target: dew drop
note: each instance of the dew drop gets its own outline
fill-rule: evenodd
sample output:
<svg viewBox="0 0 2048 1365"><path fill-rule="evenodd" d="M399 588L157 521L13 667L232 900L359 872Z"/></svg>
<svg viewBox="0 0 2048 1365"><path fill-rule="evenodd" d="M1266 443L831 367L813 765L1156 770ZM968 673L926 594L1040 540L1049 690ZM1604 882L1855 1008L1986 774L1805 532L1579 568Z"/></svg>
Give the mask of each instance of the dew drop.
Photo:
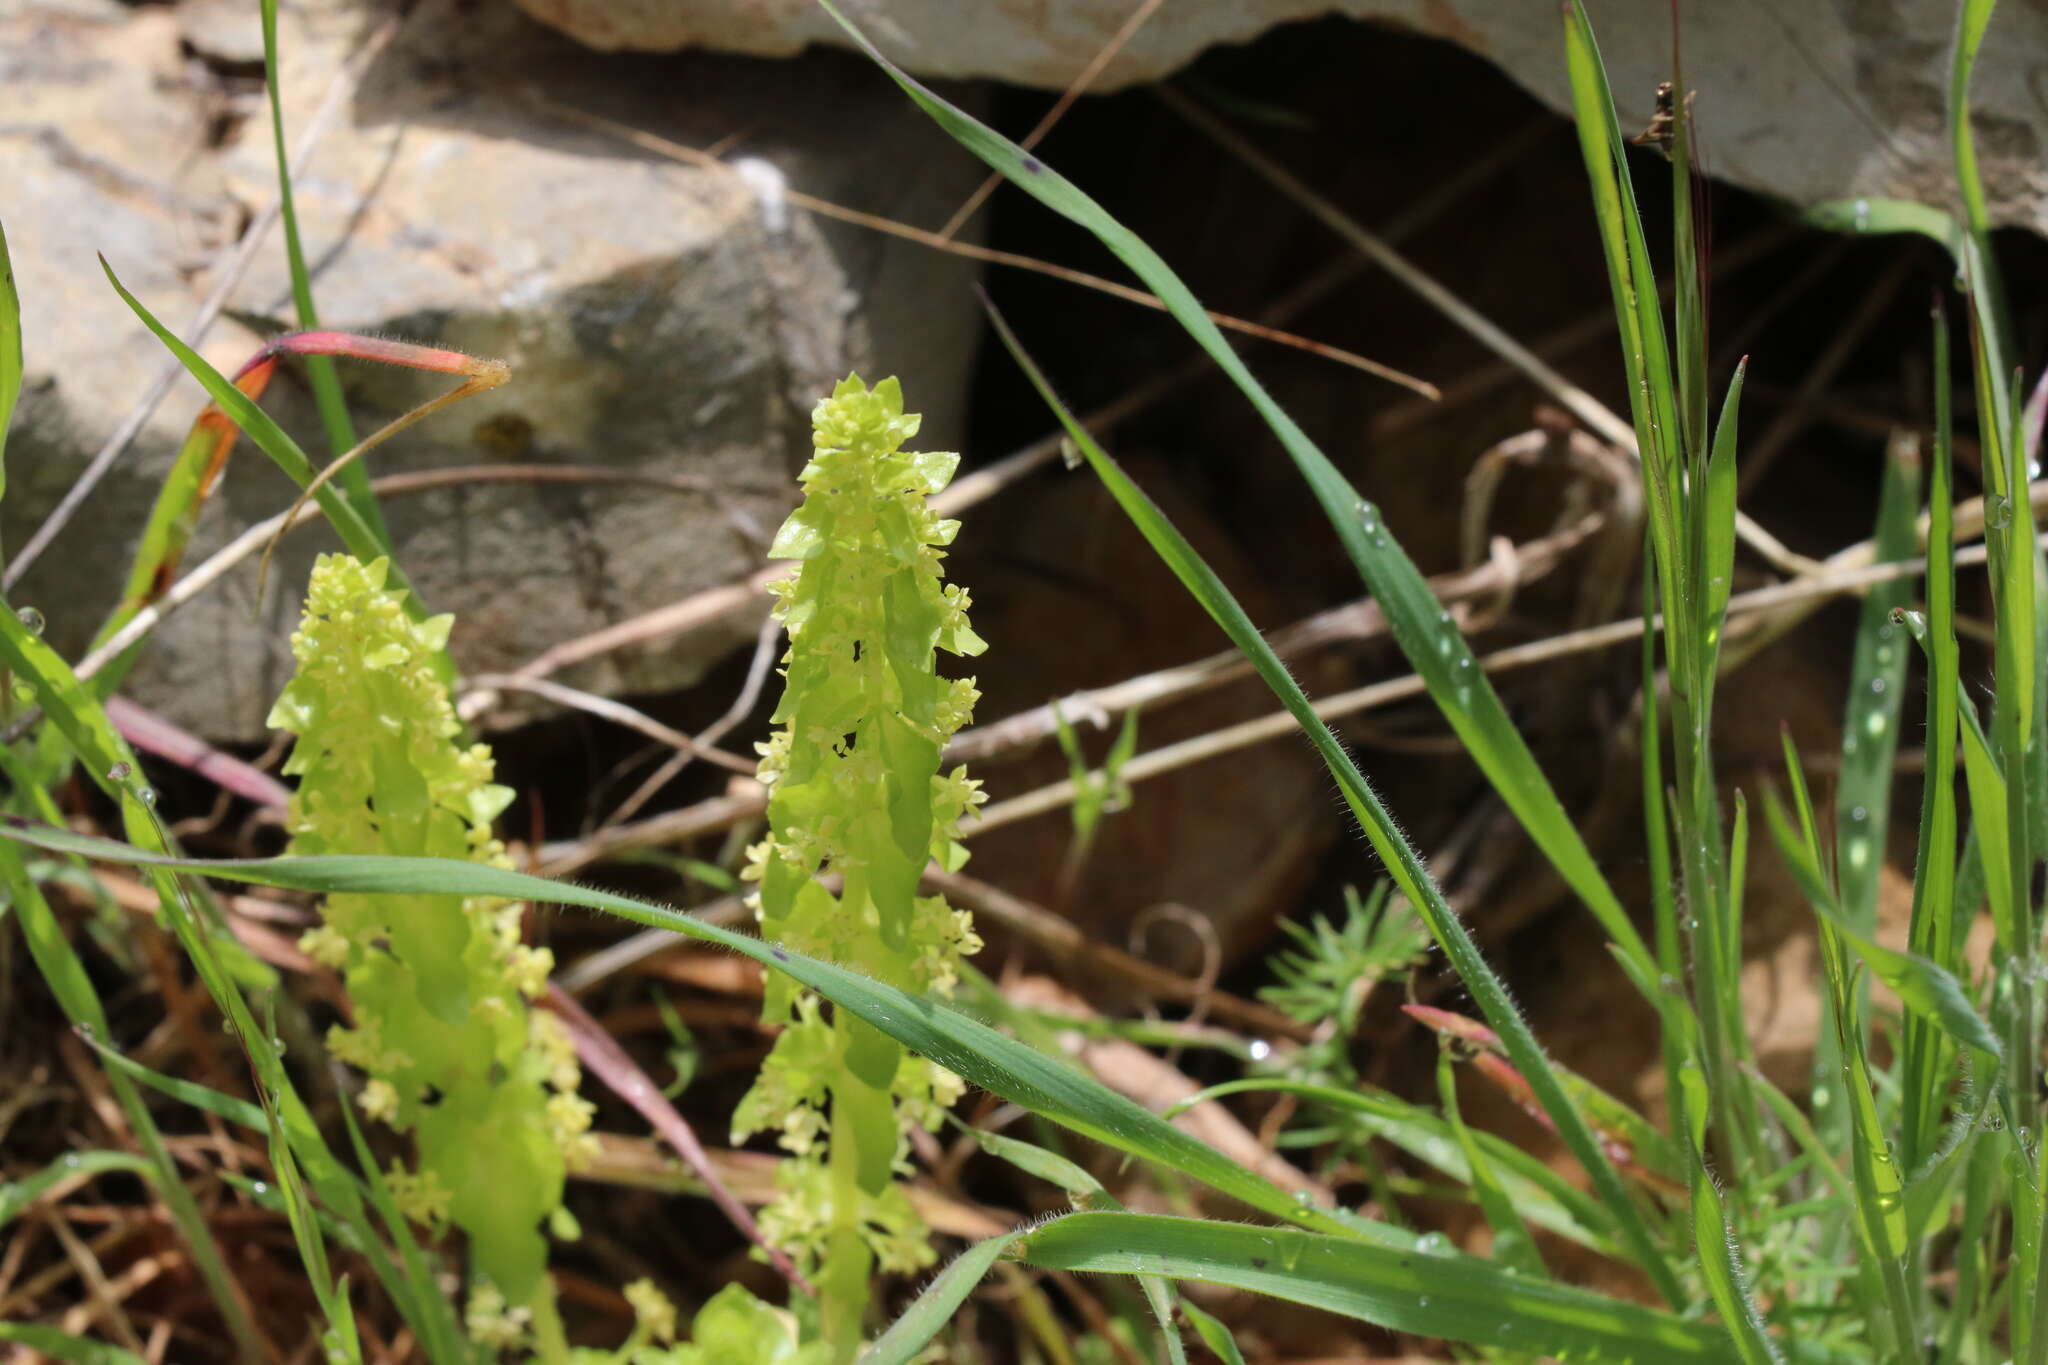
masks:
<svg viewBox="0 0 2048 1365"><path fill-rule="evenodd" d="M35 688L30 683L20 680L16 680L11 689L12 695L16 701L25 705L34 703L36 696Z"/></svg>
<svg viewBox="0 0 2048 1365"><path fill-rule="evenodd" d="M252 1195L258 1198L266 1197L270 1192L270 1187L265 1181L253 1181L249 1188Z"/></svg>
<svg viewBox="0 0 2048 1365"><path fill-rule="evenodd" d="M1881 695L1886 692L1888 684L1886 679L1881 677L1870 680L1869 689L1873 695Z"/></svg>
<svg viewBox="0 0 2048 1365"><path fill-rule="evenodd" d="M40 610L32 606L24 606L17 609L16 614L21 626L31 634L40 636L45 628L45 618Z"/></svg>
<svg viewBox="0 0 2048 1365"><path fill-rule="evenodd" d="M69 1153L60 1159L60 1165L64 1168L70 1170L78 1169L83 1164L82 1159L77 1153Z"/></svg>
<svg viewBox="0 0 2048 1365"><path fill-rule="evenodd" d="M1852 808L1848 815L1851 821L1857 823L1863 823L1870 817L1866 807L1859 805Z"/></svg>
<svg viewBox="0 0 2048 1365"><path fill-rule="evenodd" d="M1862 839L1857 839L1850 842L1846 851L1848 861L1852 869L1860 871L1868 864L1870 855L1869 841Z"/></svg>
<svg viewBox="0 0 2048 1365"><path fill-rule="evenodd" d="M2003 495L1995 495L1986 499L1984 507L1984 519L1987 527L1993 529L2004 529L2012 524L2014 513L2010 498Z"/></svg>
<svg viewBox="0 0 2048 1365"><path fill-rule="evenodd" d="M1247 1055L1253 1061L1264 1061L1271 1056L1273 1049L1270 1043L1261 1039L1255 1039L1250 1041L1247 1047Z"/></svg>
<svg viewBox="0 0 2048 1365"><path fill-rule="evenodd" d="M1415 1250L1423 1255L1439 1256L1447 1254L1449 1247L1448 1239L1441 1233L1431 1232L1419 1237L1415 1244Z"/></svg>
<svg viewBox="0 0 2048 1365"><path fill-rule="evenodd" d="M1854 204L1854 227L1857 232L1864 232L1869 230L1871 213L1868 199L1857 199Z"/></svg>
<svg viewBox="0 0 2048 1365"><path fill-rule="evenodd" d="M107 781L123 785L133 777L133 767L125 761L120 761L111 766L106 775Z"/></svg>
<svg viewBox="0 0 2048 1365"><path fill-rule="evenodd" d="M1430 1305L1430 1299L1427 1295L1418 1297L1418 1308L1427 1309Z"/></svg>
<svg viewBox="0 0 2048 1365"><path fill-rule="evenodd" d="M145 806L154 808L158 798L156 790L152 787L143 784L136 791L136 796Z"/></svg>
<svg viewBox="0 0 2048 1365"><path fill-rule="evenodd" d="M1883 714L1874 712L1866 718L1865 727L1868 734L1874 739L1881 738L1886 731L1888 723L1887 719Z"/></svg>

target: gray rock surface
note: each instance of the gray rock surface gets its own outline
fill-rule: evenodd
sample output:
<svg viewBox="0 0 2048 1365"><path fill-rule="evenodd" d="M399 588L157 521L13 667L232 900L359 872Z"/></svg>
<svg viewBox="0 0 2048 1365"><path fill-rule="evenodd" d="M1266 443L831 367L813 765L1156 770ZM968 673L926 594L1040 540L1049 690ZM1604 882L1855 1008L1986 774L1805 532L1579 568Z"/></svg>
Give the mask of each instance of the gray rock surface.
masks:
<svg viewBox="0 0 2048 1365"><path fill-rule="evenodd" d="M434 609L458 612L457 659L471 673L517 666L548 646L748 572L787 504L808 445L808 408L838 374L901 372L934 446L956 444L978 316L961 260L788 212L783 184L889 216L939 220L973 189L979 173L873 72L840 57L770 64L720 57L601 57L503 7L423 5L373 66L298 182L297 201L325 326L401 336L510 360L513 383L429 419L368 457L373 474L509 463L594 467L699 482L706 491L486 482L391 500L385 509L402 559ZM142 9L70 1L0 8L0 60L9 97L0 125L8 170L0 203L23 299L28 382L10 446L5 541L19 547L150 382L166 357L104 283L95 252L170 326L182 329L211 286L222 248L275 192L267 117L233 10L206 3ZM253 564L167 623L127 689L132 697L210 738L253 740L290 665L286 644L311 556L335 544L323 527L288 540L259 595ZM113 600L150 501L204 394L182 378L123 461L13 595L44 610L56 643L75 654ZM285 8L283 76L293 137L381 11L341 0ZM292 318L281 244L274 235L202 350L228 371ZM686 686L734 637L705 633L587 664L563 680L612 694ZM293 488L246 440L204 519L187 567L247 525L284 509ZM689 144L735 135L746 173L676 164L560 118L525 99L526 90ZM343 379L361 433L449 386L444 378L344 360ZM319 461L327 454L301 373L286 368L265 403Z"/></svg>
<svg viewBox="0 0 2048 1365"><path fill-rule="evenodd" d="M1710 0L1685 5L1685 58L1715 175L1802 204L1853 196L1898 196L1946 205L1952 193L1943 109L1957 0L1850 0L1840 3ZM1098 82L1101 89L1164 77L1211 45L1244 42L1283 22L1340 14L1440 36L1489 59L1555 109L1569 104L1557 7L1542 0L1170 0L1158 9ZM1063 88L1122 27L1139 0L842 0L842 7L893 57L924 76L989 76L1017 83ZM1997 220L2048 232L2048 164L2041 153L2048 122L2048 7L2009 0L1994 17L1973 91L1982 166ZM844 43L844 34L812 0L516 0L525 10L597 47L666 50L697 46L768 55L792 54L811 43ZM1647 0L1588 0L1625 120L1645 124L1670 59L1669 6Z"/></svg>

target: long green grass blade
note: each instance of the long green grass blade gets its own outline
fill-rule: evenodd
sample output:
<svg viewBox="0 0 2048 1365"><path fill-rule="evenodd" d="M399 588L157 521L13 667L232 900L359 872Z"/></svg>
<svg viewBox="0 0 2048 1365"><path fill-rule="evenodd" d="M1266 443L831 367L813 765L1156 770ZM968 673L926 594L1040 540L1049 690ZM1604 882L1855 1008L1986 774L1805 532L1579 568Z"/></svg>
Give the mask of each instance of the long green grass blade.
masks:
<svg viewBox="0 0 2048 1365"><path fill-rule="evenodd" d="M117 1171L154 1178L157 1169L149 1163L131 1154L117 1151L73 1151L43 1169L17 1181L0 1183L0 1228L4 1226L56 1186L69 1180L110 1171Z"/></svg>
<svg viewBox="0 0 2048 1365"><path fill-rule="evenodd" d="M1955 632L1955 598L1951 389L1947 322L1938 309L1933 320L1935 431L1929 478L1926 593L1927 611L1915 636L1924 636L1928 680L1922 798L1909 937L1911 950L1954 973L1961 965L1955 890L1958 830L1955 784L1958 736L1959 650ZM1902 1148L1907 1169L1915 1169L1934 1147L1945 1096L1943 1045L1924 1020L1907 1019L1901 1046ZM1910 628L1915 619L1902 610L1900 617Z"/></svg>
<svg viewBox="0 0 2048 1365"><path fill-rule="evenodd" d="M175 1226L183 1237L243 1359L254 1362L267 1356L212 1232L146 1104L127 1077L110 1073L109 1085L155 1177L154 1184ZM95 1039L109 1036L108 1022L101 1001L40 888L29 877L18 847L0 848L0 879L28 941L31 956L71 1023ZM0 601L0 630L27 634L12 611Z"/></svg>
<svg viewBox="0 0 2048 1365"><path fill-rule="evenodd" d="M1872 587L1862 605L1844 721L1841 775L1837 786L1836 815L1839 904L1845 918L1866 935L1876 928L1878 882L1887 840L1892 784L1908 653L1904 629L1892 621L1892 614L1915 600L1915 580L1896 579ZM1915 520L1919 496L1918 462L1901 449L1887 460L1874 539L1879 563L1915 558L1919 550Z"/></svg>
<svg viewBox="0 0 2048 1365"><path fill-rule="evenodd" d="M1068 412L999 316L993 316L996 330L1105 486L1158 554L1251 663L1307 735L1338 784L1359 825L1463 981L1567 1147L1591 1177L1599 1197L1613 1215L1620 1241L1673 1305L1684 1302L1684 1292L1608 1156L1570 1096L1510 996L1371 787L1238 602L1189 543Z"/></svg>
<svg viewBox="0 0 2048 1365"><path fill-rule="evenodd" d="M606 910L634 922L723 946L793 978L927 1058L937 1061L969 1081L1108 1146L1166 1166L1273 1216L1340 1235L1352 1232L1351 1224L1327 1210L1305 1204L1099 1083L949 1007L872 981L857 973L712 925L677 911L608 892L467 862L426 858L318 857L220 861L177 858L8 817L3 832L33 846L150 868L326 893L478 895Z"/></svg>
<svg viewBox="0 0 2048 1365"><path fill-rule="evenodd" d="M999 1258L1025 1234L1020 1231L989 1238L970 1246L935 1276L912 1304L859 1356L859 1365L911 1365L922 1358L929 1344L953 1319L962 1304Z"/></svg>
<svg viewBox="0 0 2048 1365"><path fill-rule="evenodd" d="M262 0L260 13L265 65L265 79L279 189L280 228L286 251L294 303L300 330L319 330L321 326L316 310L296 210L278 78L277 0ZM305 370L333 455L338 458L357 444L334 360L324 356L305 357ZM359 460L342 469L337 477L344 495L368 528L388 545L389 534L371 487L366 467Z"/></svg>
<svg viewBox="0 0 2048 1365"><path fill-rule="evenodd" d="M1220 1222L1123 1213L1082 1213L1051 1220L1026 1234L1012 1247L1024 1263L1073 1272L1152 1275L1223 1285L1315 1307L1404 1333L1568 1359L1657 1362L1734 1360L1720 1328L1522 1275L1460 1253L1418 1254L1356 1240Z"/></svg>
<svg viewBox="0 0 2048 1365"><path fill-rule="evenodd" d="M241 945L194 915L170 870L169 842L154 814L154 793L138 782L135 753L111 724L99 700L53 649L0 602L0 661L35 692L37 703L99 789L118 806L129 839L158 861L147 866L159 900L162 921L170 928L245 1051L262 1093L271 1098L312 1185L333 1214L370 1244L369 1225L354 1181L333 1157L297 1093L268 1029L259 1025L229 967ZM160 1193L194 1247L195 1257L252 1359L264 1354L196 1206L144 1112L136 1130L153 1160L159 1159L166 1176L159 1180ZM379 1254L371 1259L381 1278L393 1283L397 1271ZM18 861L18 849L0 855L0 875L14 877L6 864ZM103 1023L95 1036L107 1037Z"/></svg>
<svg viewBox="0 0 2048 1365"><path fill-rule="evenodd" d="M1639 961L1649 963L1648 950L1459 633L1378 515L1258 382L1183 282L1151 248L1051 167L929 91L889 62L829 0L819 1L924 112L959 142L1040 202L1095 235L1139 277L1247 398L1293 460L1388 619L1397 642L1471 756L1534 841L1614 940Z"/></svg>

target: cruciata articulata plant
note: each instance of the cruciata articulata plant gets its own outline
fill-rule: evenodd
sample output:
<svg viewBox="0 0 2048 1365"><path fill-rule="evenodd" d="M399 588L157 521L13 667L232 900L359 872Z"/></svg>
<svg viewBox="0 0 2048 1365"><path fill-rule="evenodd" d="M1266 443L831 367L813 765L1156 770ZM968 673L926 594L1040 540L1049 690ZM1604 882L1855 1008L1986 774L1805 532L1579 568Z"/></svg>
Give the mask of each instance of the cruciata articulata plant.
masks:
<svg viewBox="0 0 2048 1365"><path fill-rule="evenodd" d="M368 1075L359 1100L364 1112L415 1136L418 1165L390 1173L393 1194L408 1215L432 1227L449 1221L467 1234L478 1282L469 1307L470 1328L482 1343L514 1346L536 1325L545 1339L554 1315L546 1295L544 1222L572 1230L561 1200L566 1171L590 1154L592 1106L578 1096L580 1072L571 1040L552 1015L529 1006L545 987L552 955L522 944L518 903L444 895L334 895L323 904L323 924L301 940L310 957L343 973L355 1020L328 1035L332 1054ZM453 618L413 621L404 611L404 594L384 588L388 565L335 554L321 557L312 572L303 624L290 641L298 668L271 713L270 724L298 737L285 771L301 780L288 814L292 853L432 856L509 865L490 825L513 795L495 783L489 748L459 743L460 726L435 666Z"/></svg>
<svg viewBox="0 0 2048 1365"><path fill-rule="evenodd" d="M915 993L951 993L962 958L980 948L968 915L917 889L929 860L954 869L966 860L957 825L984 798L962 768L940 774L941 752L979 697L972 679L947 680L935 672L935 650L968 657L986 648L967 623L967 591L942 582L941 562L959 524L939 517L925 501L951 481L959 456L899 449L919 428L892 377L871 389L851 375L814 409L814 454L801 476L804 498L776 535L769 555L800 562L774 589L790 642L784 659L786 686L758 772L769 789L769 834L748 856L763 936ZM834 1358L849 1359L859 1343L872 1270L915 1271L934 1260L928 1236L895 1177L905 1164L909 1124L934 1129L963 1087L958 1078L777 975L770 975L763 1016L784 1029L732 1121L735 1140L771 1129L791 1154L778 1171L778 1197L761 1215L763 1234L790 1253L818 1284L820 1328Z"/></svg>

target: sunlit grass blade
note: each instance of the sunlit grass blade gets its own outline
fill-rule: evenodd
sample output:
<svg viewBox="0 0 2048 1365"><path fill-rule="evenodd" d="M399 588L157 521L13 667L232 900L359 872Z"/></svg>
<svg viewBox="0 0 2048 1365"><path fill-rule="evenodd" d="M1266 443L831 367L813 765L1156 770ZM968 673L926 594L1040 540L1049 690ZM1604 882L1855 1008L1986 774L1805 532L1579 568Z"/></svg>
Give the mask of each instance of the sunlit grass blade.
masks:
<svg viewBox="0 0 2048 1365"><path fill-rule="evenodd" d="M1960 227L1952 215L1939 208L1914 201L1884 198L1857 198L1825 201L1806 207L1799 216L1809 225L1823 230L1864 234L1918 233L1938 243L1953 254L1958 253Z"/></svg>
<svg viewBox="0 0 2048 1365"><path fill-rule="evenodd" d="M261 21L267 98L273 141L273 155L279 181L279 217L299 328L310 331L320 329L298 221L283 122L282 101L278 81L277 0L261 0ZM356 436L333 360L311 355L305 361L306 374L334 458L338 458L356 446ZM378 540L389 543L389 534L364 467L352 463L337 474L346 499Z"/></svg>
<svg viewBox="0 0 2048 1365"><path fill-rule="evenodd" d="M1249 401L1295 463L1384 612L1398 643L1464 746L1542 852L1615 941L1640 962L1649 963L1648 950L1456 628L1373 510L1255 378L1182 281L1152 249L1047 164L944 101L894 66L827 0L820 1L926 114L955 139L1040 202L1093 234L1137 274Z"/></svg>
<svg viewBox="0 0 2048 1365"><path fill-rule="evenodd" d="M1064 407L999 315L990 314L997 332L1100 479L1150 545L1244 655L1298 723L1335 779L1360 827L1457 972L1568 1149L1592 1179L1598 1196L1614 1216L1619 1240L1671 1304L1683 1303L1684 1292L1598 1139L1566 1091L1500 978L1494 973L1380 799L1240 605L1197 552Z"/></svg>
<svg viewBox="0 0 2048 1365"><path fill-rule="evenodd" d="M474 863L429 858L313 857L243 860L182 859L8 817L3 833L37 847L149 868L332 894L448 894L574 905L607 911L647 927L666 929L736 951L768 968L786 974L917 1052L976 1084L1095 1141L1167 1167L1275 1217L1339 1234L1352 1232L1351 1223L1328 1210L1305 1204L1077 1070L1005 1036L948 1005L906 994L853 972L707 923L678 911L611 893Z"/></svg>
<svg viewBox="0 0 2048 1365"><path fill-rule="evenodd" d="M1408 1334L1483 1345L1496 1350L1618 1362L1728 1361L1734 1359L1721 1328L1526 1276L1459 1253L1417 1254L1358 1240L1312 1235L1299 1230L1124 1213L1081 1213L1050 1220L1011 1245L1026 1264L1084 1273L1156 1275L1221 1285L1299 1303Z"/></svg>

